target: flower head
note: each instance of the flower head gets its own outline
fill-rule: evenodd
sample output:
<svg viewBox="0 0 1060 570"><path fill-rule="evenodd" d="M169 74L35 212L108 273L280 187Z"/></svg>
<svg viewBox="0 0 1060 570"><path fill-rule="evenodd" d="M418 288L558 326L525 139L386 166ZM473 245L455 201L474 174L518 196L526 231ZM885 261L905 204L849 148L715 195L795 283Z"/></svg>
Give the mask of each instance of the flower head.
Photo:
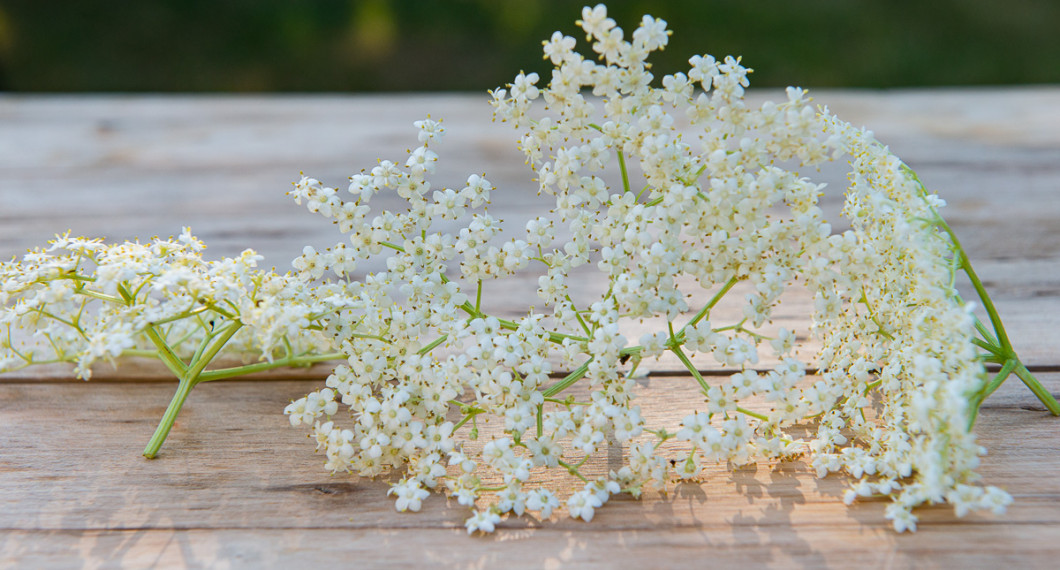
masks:
<svg viewBox="0 0 1060 570"><path fill-rule="evenodd" d="M356 282L343 275L335 297L357 327L328 325L352 363L374 362L371 373L351 375L335 386L353 416L350 430L360 446L346 464L366 476L392 470L406 476L393 490L401 510L417 508L428 488L448 489L463 504L490 503L467 520L468 531L492 532L502 513L537 512L545 519L563 504L570 516L589 521L612 494L665 486L674 476L693 480L709 462L740 464L810 452L818 473L846 472L854 482L847 499L879 493L894 497L887 514L898 530L915 530L914 506L947 500L959 510L1005 507L1007 494L973 484L980 449L966 428L983 372L973 343L974 321L950 285L960 252L938 223L941 204L891 152L866 132L812 107L804 89L788 88L781 102L753 106L743 99L751 71L739 57L692 56L687 70L656 78L646 60L670 42L666 21L647 16L627 35L601 5L583 8L579 23L591 45L583 56L575 39L558 32L543 42L543 56L555 66L550 76L519 73L511 84L491 91L495 117L521 130L517 140L550 213L511 228L487 213L490 198L503 192L475 173L461 190L432 186L428 179L442 159L435 146L438 122L418 121L420 146L404 162L385 160L351 177L351 198L342 198L312 178L300 181L293 196L328 218L344 211L350 262L382 255L386 269ZM640 414L637 379L652 358L667 358L685 367L700 394L678 418L656 426ZM834 232L819 204L825 185L799 174L841 156L851 164L843 211L851 229ZM490 315L483 297L507 286L496 281L535 271L536 298L523 316ZM806 330L783 329L772 322L777 304L794 294L813 307ZM608 478L590 481L579 469L615 446L629 446L628 460ZM308 249L298 267L308 282L333 260ZM331 411L307 400L295 402L291 417L310 424ZM545 469L561 469L586 485L580 490L543 478ZM730 371L728 378L704 377L697 368L709 360ZM401 208L375 210L374 196L406 201ZM449 456L449 470L435 469L443 452ZM550 377L562 364L564 377Z"/></svg>

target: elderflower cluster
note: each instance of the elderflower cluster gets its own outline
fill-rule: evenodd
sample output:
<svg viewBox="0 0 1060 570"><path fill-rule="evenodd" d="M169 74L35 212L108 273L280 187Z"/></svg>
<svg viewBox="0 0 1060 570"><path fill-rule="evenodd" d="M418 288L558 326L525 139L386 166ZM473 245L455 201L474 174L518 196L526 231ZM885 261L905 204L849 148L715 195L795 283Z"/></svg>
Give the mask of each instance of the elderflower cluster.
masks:
<svg viewBox="0 0 1060 570"><path fill-rule="evenodd" d="M261 256L248 249L238 257L206 262L201 256L205 246L186 229L178 238L108 244L100 240L61 235L47 246L0 265L0 373L40 363L73 362L78 378L90 379L93 364L128 356L159 358L181 377L196 366L206 352L214 356L222 349L234 355L258 354L267 361L327 351L330 339L313 326L321 313L335 312L335 301L323 302L334 293L335 285L314 289L290 275L281 275L256 268Z"/></svg>
<svg viewBox="0 0 1060 570"><path fill-rule="evenodd" d="M467 531L492 532L503 516L533 513L544 520L561 511L586 521L616 493L664 489L676 479L696 479L706 464L773 461L807 454L820 475L842 471L852 478L848 501L863 496L891 496L887 514L898 531L915 529L914 506L947 501L961 514L971 509L1003 510L1009 495L977 484L974 469L983 451L968 431L969 399L982 387L984 371L973 345L973 318L953 290L954 244L935 226L941 201L927 193L905 166L870 135L810 106L804 90L789 87L786 101L750 106L743 97L750 71L735 57L692 56L688 71L655 78L646 59L670 41L665 21L646 16L628 38L601 6L584 9L579 24L592 44L590 58L575 51L576 40L557 32L543 46L554 67L549 78L520 73L508 87L491 92L495 118L520 128L519 146L554 208L520 228L507 227L485 208L496 188L476 173L457 189L433 186L443 125L432 119L416 122L419 144L405 160L384 160L352 177L344 191L304 176L290 195L336 223L347 239L324 254L308 248L295 264L307 281L333 271L349 297L333 297L347 311L327 325L348 361L334 370L323 388L287 406L292 425L307 424L329 470L370 476L401 474L391 490L398 510L418 511L431 492L444 492L472 510ZM699 392L683 419L652 425L638 406L637 365L663 356L684 364ZM835 234L818 203L825 187L797 172L845 156L851 167L843 212L852 229ZM520 318L504 319L483 311L482 294L505 288L494 281L536 274L537 298ZM786 293L812 298L812 330L793 331L772 324L773 311ZM386 267L355 282L348 267L370 257L383 258ZM404 209L373 210L372 199L383 194L405 200ZM575 304L570 290L601 282L594 301ZM619 449L623 465L595 474L593 458L612 456ZM704 377L697 364L711 361L734 373ZM600 279L573 281L572 274L594 267ZM567 482L548 470L570 473Z"/></svg>

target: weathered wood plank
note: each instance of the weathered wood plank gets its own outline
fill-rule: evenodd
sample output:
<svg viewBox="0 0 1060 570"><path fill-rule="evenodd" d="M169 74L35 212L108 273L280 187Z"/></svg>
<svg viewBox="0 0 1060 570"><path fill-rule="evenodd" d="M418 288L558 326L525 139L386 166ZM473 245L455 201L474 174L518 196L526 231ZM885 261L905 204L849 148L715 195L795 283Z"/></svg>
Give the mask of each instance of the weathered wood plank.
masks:
<svg viewBox="0 0 1060 570"><path fill-rule="evenodd" d="M385 494L388 483L326 474L300 429L290 428L281 413L282 405L318 385L312 382L231 382L198 386L185 407L159 458L149 462L138 455L169 398L167 387L157 383L127 384L7 384L0 387L0 433L4 433L4 451L0 461L0 530L30 532L160 529L255 529L328 528L396 530L460 528L467 510L432 497L419 515L398 514ZM710 469L700 484L682 484L672 494L650 496L639 502L618 497L600 511L591 526L564 518L541 525L517 519L504 523L504 528L602 531L613 528L666 535L671 529L693 527L731 535L734 527L786 527L797 534L801 528L858 528L873 537L889 527L883 517L884 502L870 501L847 507L841 502L844 481L836 476L818 480L804 461L730 471L720 465ZM1017 501L1003 517L979 514L956 520L948 506L920 510L923 528L988 525L1025 528L1039 540L1060 539L1060 460L1060 434L1054 418L1036 408L1034 398L1013 384L1002 388L1003 399L983 409L976 431L989 452L980 470L986 482L1007 487ZM679 419L696 405L683 392L695 392L692 379L653 379L641 389L645 416ZM1043 381L1052 392L1060 391L1060 374L1043 374ZM953 535L956 544L938 547L958 549L964 532ZM603 457L599 469L608 468Z"/></svg>
<svg viewBox="0 0 1060 570"><path fill-rule="evenodd" d="M561 568L619 569L748 566L758 568L885 568L1053 569L1060 550L1056 541L1040 542L1023 527L1000 525L963 525L958 529L965 542L951 547L944 546L954 529L924 529L913 535L896 536L885 531L861 529L855 526L832 528L760 526L695 527L672 528L667 531L572 529L500 530L494 536L469 540L460 529L418 528L413 535L406 530L340 529L282 529L261 531L178 529L135 529L115 531L82 531L0 532L0 562L16 561L24 567L45 568L67 567L71 559L88 568L297 568L346 566L405 569L415 567L467 569L495 567L556 569Z"/></svg>
<svg viewBox="0 0 1060 570"><path fill-rule="evenodd" d="M324 474L300 430L287 427L279 408L316 384L303 382L234 382L200 386L191 397L159 459L147 461L137 455L169 397L167 387L159 384L8 384L0 387L0 433L5 433L0 472L0 559L36 566L62 566L74 556L86 562L206 566L225 563L240 567L296 561L328 563L350 556L384 566L424 562L458 568L523 557L533 566L675 566L711 556L723 560L752 560L763 565L848 565L854 562L890 567L923 566L925 556L943 568L958 563L984 568L1004 561L1020 567L1047 567L1060 541L1059 432L1052 417L1033 409L1033 399L1013 385L1002 388L1003 399L983 411L977 430L990 452L980 469L986 481L1008 487L1017 501L1003 517L977 514L957 520L947 506L920 510L921 528L915 535L895 535L882 518L884 502L867 502L848 507L841 502L842 479L831 477L818 481L803 462L738 470L713 469L701 484L683 484L671 494L638 501L618 497L600 511L591 525L564 518L544 523L509 520L495 537L467 540L461 527L466 510L432 497L418 515L397 514L385 494L386 483ZM651 381L646 390L647 413L679 417L685 400L670 378ZM1050 390L1060 390L1060 373L1042 376ZM419 548L401 547L414 537Z"/></svg>

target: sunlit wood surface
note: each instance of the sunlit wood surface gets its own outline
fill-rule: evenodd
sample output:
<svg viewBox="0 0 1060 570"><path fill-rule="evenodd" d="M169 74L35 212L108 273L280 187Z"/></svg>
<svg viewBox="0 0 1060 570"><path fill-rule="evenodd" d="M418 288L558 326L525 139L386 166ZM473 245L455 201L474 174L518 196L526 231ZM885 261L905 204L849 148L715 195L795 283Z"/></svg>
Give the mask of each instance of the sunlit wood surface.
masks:
<svg viewBox="0 0 1060 570"><path fill-rule="evenodd" d="M896 535L883 518L883 501L842 504L842 478L817 479L805 461L707 473L702 481L638 501L620 495L599 511L594 521L508 519L493 536L468 537L462 525L468 511L433 495L419 514L395 513L386 482L328 475L301 430L288 427L281 408L319 384L323 367L308 375L275 374L264 380L205 384L195 389L156 461L139 456L174 388L156 369L135 364L86 384L57 369L0 376L0 566L24 568L172 567L394 567L697 568L739 564L743 567L908 567L1055 568L1060 557L1060 418L1051 417L1015 377L986 403L975 430L988 452L980 469L985 482L1006 488L1016 499L1006 515L974 514L958 519L947 505L921 509L917 533ZM470 173L485 173L497 188L490 211L508 219L530 218L546 207L506 125L491 123L485 95L339 97L0 96L0 257L10 258L64 230L116 240L174 234L188 224L217 257L252 247L281 269L308 244L324 248L339 239L333 227L295 205L283 194L302 171L334 185L379 158L399 158L416 142L411 122L428 114L443 118L450 132L439 149L441 183L459 184ZM1060 118L1060 87L908 91L830 91L815 93L816 99L853 123L867 125L950 203L943 213L960 236L1000 310L1016 348L1054 396L1060 394ZM659 374L642 381L642 402L649 413L680 420L690 378ZM498 311L519 312L533 288L517 282L493 299ZM783 97L780 93L755 92L752 97Z"/></svg>

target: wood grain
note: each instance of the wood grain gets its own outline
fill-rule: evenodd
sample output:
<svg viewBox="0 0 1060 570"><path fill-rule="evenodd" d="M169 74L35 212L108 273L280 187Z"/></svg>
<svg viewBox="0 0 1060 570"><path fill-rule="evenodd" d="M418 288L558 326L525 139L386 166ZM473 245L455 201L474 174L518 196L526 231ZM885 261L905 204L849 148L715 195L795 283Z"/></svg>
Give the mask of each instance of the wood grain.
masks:
<svg viewBox="0 0 1060 570"><path fill-rule="evenodd" d="M279 565L296 559L331 564L341 554L363 556L398 566L416 562L466 568L507 556L534 556L532 566L571 562L632 567L654 560L664 566L694 563L707 553L723 560L749 559L766 565L845 566L856 559L907 567L927 552L937 559L984 568L1005 559L1033 565L1060 543L1060 433L1055 423L1020 386L1008 385L984 410L975 431L989 451L980 470L986 482L1008 488L1017 500L1003 517L977 513L958 520L946 505L919 510L920 530L914 534L895 535L883 517L884 501L866 501L847 507L840 501L845 481L839 477L817 478L803 461L727 471L722 465L709 469L700 483L679 485L672 493L633 500L620 495L599 511L591 525L565 518L543 522L508 519L495 536L468 539L462 529L467 509L432 496L419 514L396 514L385 482L326 474L301 430L289 427L279 411L285 403L318 385L310 380L203 384L191 396L158 460L148 461L138 455L169 397L168 386L156 382L127 384L55 384L6 384L0 387L0 433L5 434L0 483L0 559L42 562L71 556L134 567L153 556L172 564L208 565L220 560L249 568L256 560ZM688 404L674 384L680 378L649 381L640 391L647 415L680 418ZM1060 373L1042 375L1049 390L1060 391ZM423 550L399 547L410 538L424 545Z"/></svg>
<svg viewBox="0 0 1060 570"><path fill-rule="evenodd" d="M1014 378L987 402L975 430L988 451L980 470L985 482L1007 488L1017 500L1003 517L977 513L958 520L946 505L921 509L918 533L897 535L883 519L884 502L841 503L842 478L817 479L803 461L736 470L712 467L698 484L684 484L668 495L613 499L592 522L507 520L495 535L468 539L462 527L467 510L434 496L419 515L396 514L383 482L327 474L301 431L288 426L281 407L318 386L326 366L299 377L279 371L266 382L227 382L196 387L158 459L149 461L139 456L174 388L157 369L135 365L109 377L119 381L82 383L58 369L0 377L0 566L57 568L338 566L482 568L493 565L557 568L671 567L737 564L772 567L1054 568L1060 545L1060 426ZM11 257L65 229L115 240L176 233L189 224L218 257L252 246L281 268L308 243L323 248L339 238L331 227L287 201L283 194L301 170L335 185L380 157L400 158L415 139L410 123L428 114L443 118L450 132L441 148L440 178L457 185L470 173L485 172L498 188L491 211L514 221L535 216L543 207L508 126L490 123L484 96L24 96L0 95L0 257ZM870 127L950 203L944 214L962 239L1002 313L1016 347L1053 394L1060 394L1060 333L1060 87L907 91L821 91L815 97L847 120ZM647 415L679 422L692 398L691 378L659 374L639 386ZM516 279L496 307L517 314L533 282ZM793 302L786 317L798 323L801 308ZM752 93L756 100L781 94ZM665 361L655 370L677 370Z"/></svg>

